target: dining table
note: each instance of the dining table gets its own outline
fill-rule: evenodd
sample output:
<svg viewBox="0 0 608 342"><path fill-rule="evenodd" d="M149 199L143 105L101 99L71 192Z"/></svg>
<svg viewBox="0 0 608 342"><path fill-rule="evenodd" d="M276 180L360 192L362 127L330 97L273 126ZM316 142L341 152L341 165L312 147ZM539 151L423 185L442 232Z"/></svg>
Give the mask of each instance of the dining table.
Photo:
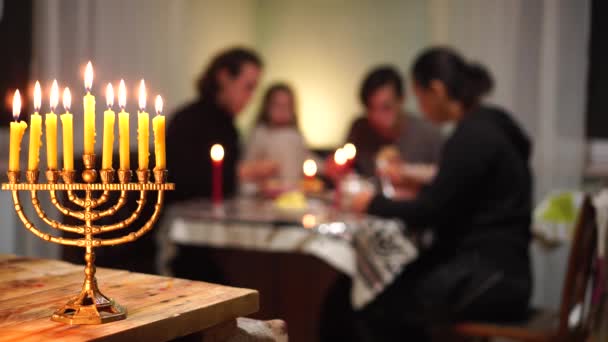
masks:
<svg viewBox="0 0 608 342"><path fill-rule="evenodd" d="M158 267L161 274L173 275L172 262L183 247L204 249L212 262L222 271L225 283L232 286L256 288L260 293L261 310L253 316L262 320L280 317L286 321L289 327L291 341L317 341L322 324L323 311L338 282L346 278L351 283L345 294L352 309L360 309L370 302L390 284L405 266L418 257L418 241L409 235L401 220L386 219L355 213L340 209L331 201L317 197L308 197L305 202L292 207L277 200L252 196L227 199L219 204L203 199L180 203L168 207L157 236L160 248ZM200 264L201 273L210 265Z"/></svg>

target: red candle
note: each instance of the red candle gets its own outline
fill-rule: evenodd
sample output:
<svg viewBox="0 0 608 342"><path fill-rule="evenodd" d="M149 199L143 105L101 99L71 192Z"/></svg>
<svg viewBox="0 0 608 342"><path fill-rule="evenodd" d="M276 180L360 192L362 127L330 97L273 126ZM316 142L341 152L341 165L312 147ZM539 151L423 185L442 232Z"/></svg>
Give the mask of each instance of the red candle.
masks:
<svg viewBox="0 0 608 342"><path fill-rule="evenodd" d="M347 168L346 172L350 171L354 166L355 162L355 159L357 152L355 145L349 142L350 143L346 143L342 149L343 149L346 156L347 160L346 166Z"/></svg>
<svg viewBox="0 0 608 342"><path fill-rule="evenodd" d="M222 170L224 155L224 150L222 146L218 144L215 144L211 147L210 154L212 161L212 201L214 205L218 205L222 203L223 199L222 184Z"/></svg>
<svg viewBox="0 0 608 342"><path fill-rule="evenodd" d="M337 175L335 182L335 190L334 205L336 209L340 209L341 206L340 203L342 195L341 190L341 184L346 165L348 161L346 153L343 148L339 148L334 154L334 162L336 165L338 170Z"/></svg>

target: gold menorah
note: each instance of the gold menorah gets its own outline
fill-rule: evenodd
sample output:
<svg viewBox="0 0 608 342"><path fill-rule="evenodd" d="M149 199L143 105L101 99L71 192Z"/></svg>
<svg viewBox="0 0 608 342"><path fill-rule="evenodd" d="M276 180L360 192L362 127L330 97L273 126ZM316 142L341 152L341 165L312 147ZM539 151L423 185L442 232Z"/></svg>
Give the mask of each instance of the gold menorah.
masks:
<svg viewBox="0 0 608 342"><path fill-rule="evenodd" d="M54 321L72 324L100 324L125 319L127 314L126 309L100 292L95 276L96 268L94 264L95 258L93 247L110 246L134 241L148 232L159 218L164 199L164 191L174 190L175 184L166 183L167 171L154 169L154 183L150 182L150 170L137 170L137 183L131 183L131 170L117 170L119 183L114 183L115 172L111 169L99 170L101 183L96 183L95 154L84 154L83 159L85 168L82 174L83 183L75 183L75 171L64 171L50 170L46 171L47 183L38 183L39 171L26 171L27 183L19 183L20 171L7 171L9 183L2 184L2 190L11 190L16 212L27 229L41 239L63 245L85 247L85 279L80 293L71 299L50 317ZM29 191L34 209L43 222L55 229L82 235L84 238L74 239L54 236L41 231L26 217L19 199L19 191ZM158 195L152 216L141 228L124 236L109 239L97 238L97 235L126 228L139 217L145 204L147 191L157 191ZM123 221L108 225L101 226L92 224L97 220L114 215L127 202L127 192L139 191L138 205L134 212ZM72 217L84 223L74 227L49 218L40 205L37 191L49 191L51 202L61 214ZM70 202L83 209L73 210L62 205L57 196L57 191L65 191ZM107 202L112 191L120 191L120 196L114 205L104 210L95 210L101 205ZM103 191L99 197L93 198L92 191ZM74 191L85 191L84 198L77 196ZM64 183L59 183L60 174Z"/></svg>

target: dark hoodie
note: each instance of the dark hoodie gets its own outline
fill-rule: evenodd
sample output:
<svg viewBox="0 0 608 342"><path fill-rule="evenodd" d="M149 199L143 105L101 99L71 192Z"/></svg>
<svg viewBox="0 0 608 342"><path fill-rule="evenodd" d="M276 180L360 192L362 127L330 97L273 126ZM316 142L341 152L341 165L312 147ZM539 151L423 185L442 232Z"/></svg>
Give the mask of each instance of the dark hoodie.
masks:
<svg viewBox="0 0 608 342"><path fill-rule="evenodd" d="M502 110L494 107L480 107L464 115L450 138L445 143L440 161L438 174L430 185L422 190L414 201L394 201L378 196L371 203L369 212L375 215L400 218L410 227L434 227L436 239L432 249L441 250L443 255L453 255L469 249L480 250L482 255L499 259L521 260L513 265L516 271L527 271L530 234L532 179L528 162L531 150L530 140L511 117Z"/></svg>

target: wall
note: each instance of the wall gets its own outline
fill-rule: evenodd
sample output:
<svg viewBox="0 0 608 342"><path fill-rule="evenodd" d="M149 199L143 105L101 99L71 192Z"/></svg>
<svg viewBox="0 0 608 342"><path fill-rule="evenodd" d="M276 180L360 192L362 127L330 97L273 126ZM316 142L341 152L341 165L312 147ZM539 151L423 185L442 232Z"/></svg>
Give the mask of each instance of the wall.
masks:
<svg viewBox="0 0 608 342"><path fill-rule="evenodd" d="M354 117L362 112L358 100L358 90L365 73L375 65L388 63L394 65L406 74L414 56L428 41L428 18L426 1L382 1L360 0L355 2L346 0L323 1L319 0L303 1L289 0L258 0L256 19L257 34L256 39L258 48L268 62L265 72L265 84L279 80L289 81L296 89L299 100L300 121L306 141L314 148L331 148L341 144ZM243 127L247 127L252 117L244 117Z"/></svg>

